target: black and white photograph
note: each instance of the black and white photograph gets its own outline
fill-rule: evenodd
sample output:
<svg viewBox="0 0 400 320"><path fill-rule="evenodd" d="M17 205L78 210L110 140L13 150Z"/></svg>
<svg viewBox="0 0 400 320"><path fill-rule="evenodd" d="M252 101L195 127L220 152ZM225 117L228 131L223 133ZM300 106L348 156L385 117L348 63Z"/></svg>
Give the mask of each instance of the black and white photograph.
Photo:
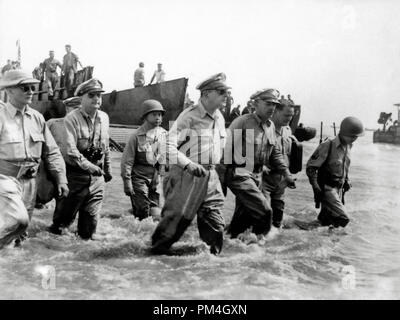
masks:
<svg viewBox="0 0 400 320"><path fill-rule="evenodd" d="M400 300L400 2L371 0L145 0L0 0L0 300L111 300L152 301L146 312L153 318L200 318L204 316L245 316L252 312L246 302L273 300Z"/></svg>

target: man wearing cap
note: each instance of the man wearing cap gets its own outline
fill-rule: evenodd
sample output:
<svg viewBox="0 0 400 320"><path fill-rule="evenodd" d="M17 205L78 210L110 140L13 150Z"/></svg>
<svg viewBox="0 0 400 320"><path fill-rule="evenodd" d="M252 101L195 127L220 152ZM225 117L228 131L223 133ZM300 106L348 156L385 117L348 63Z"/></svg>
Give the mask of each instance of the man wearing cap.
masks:
<svg viewBox="0 0 400 320"><path fill-rule="evenodd" d="M354 117L347 117L341 122L339 134L335 138L326 140L318 146L308 161L306 167L306 173L313 189L316 208L322 207L318 217L319 222L321 226L345 227L350 221L345 211L344 204L344 193L350 190L351 186L348 175L351 158L350 153L353 144L360 136L364 135L364 127L361 121Z"/></svg>
<svg viewBox="0 0 400 320"><path fill-rule="evenodd" d="M57 70L57 66L61 69L62 69L62 65L54 56L54 51L49 51L49 58L45 59L42 65L43 70L48 88L48 93L50 100L54 95L54 91L57 85L59 77L58 78Z"/></svg>
<svg viewBox="0 0 400 320"><path fill-rule="evenodd" d="M229 127L230 135L224 151L224 160L218 171L224 175L223 181L226 185L236 196L236 204L235 211L227 232L234 238L251 226L254 234L260 237L267 234L271 227L272 211L267 197L262 193L261 188L262 175L268 173L272 165L283 175L285 183L294 185L294 181L283 159L282 154L276 146L275 126L271 120L272 115L279 100L279 92L274 89L264 89L257 92L250 97L254 100L255 109L254 113L243 115L235 119Z"/></svg>
<svg viewBox="0 0 400 320"><path fill-rule="evenodd" d="M98 215L101 209L103 199L105 183L112 179L111 172L109 142L109 119L106 113L99 110L102 100L101 93L104 92L102 84L99 80L92 78L78 86L74 95L81 97L81 106L65 116L64 121L66 134L62 152L67 166L67 175L70 192L69 196L58 202L53 217L53 223L49 231L56 234L62 234L62 229L71 226L79 210L78 227L78 235L84 239L93 239L97 224Z"/></svg>
<svg viewBox="0 0 400 320"><path fill-rule="evenodd" d="M0 174L14 177L18 180L22 187L23 200L30 218L31 219L34 208L37 188L36 177L37 172L41 159L43 159L49 171L52 175L57 185L58 196L63 197L68 194L67 180L65 176L65 165L59 149L45 122L43 116L38 112L30 107L35 89L35 84L39 82L20 70L13 70L7 72L0 81L0 89L5 89L8 95L9 100L5 106L0 109ZM25 232L26 226L21 229L21 233Z"/></svg>
<svg viewBox="0 0 400 320"><path fill-rule="evenodd" d="M135 71L134 74L134 87L143 87L145 84L145 78L144 63L140 61L139 66Z"/></svg>
<svg viewBox="0 0 400 320"><path fill-rule="evenodd" d="M168 249L174 242L178 241L196 214L200 238L209 245L211 254L219 254L222 248L223 240L224 220L222 214L222 210L224 202L224 197L218 175L214 166L219 163L224 145L226 136L224 119L219 109L224 106L229 95L225 74L219 73L200 83L197 87L201 93L199 103L183 110L174 123L168 134L167 141L167 155L169 170L164 179L164 191L165 203L161 214L162 218L152 237L152 249L156 252L162 252Z"/></svg>
<svg viewBox="0 0 400 320"><path fill-rule="evenodd" d="M160 165L164 165L161 152L160 145L165 143L165 136L167 131L161 127L162 119L165 110L159 101L151 99L143 102L142 107L142 113L141 118L145 121L130 137L128 142L125 146L121 161L121 174L123 181L125 194L131 198L132 208L134 216L141 220L150 216L158 219L159 211L159 193L156 191L159 183L159 173Z"/></svg>
<svg viewBox="0 0 400 320"><path fill-rule="evenodd" d="M276 147L282 154L285 163L289 168L292 145L292 140L297 140L292 134L289 124L294 115L294 107L288 100L280 98L280 104L277 104L272 118L272 121L275 127L276 143ZM276 228L280 228L283 220L283 213L285 204L284 200L285 190L287 186L283 175L278 168L275 167L273 163L271 163L271 169L268 174L262 174L262 190L267 199L271 198L272 218L272 225Z"/></svg>
<svg viewBox="0 0 400 320"><path fill-rule="evenodd" d="M74 81L75 73L77 72L77 68L78 62L83 69L78 57L75 53L71 52L71 45L67 44L65 47L67 53L64 55L63 60L62 70L65 77L65 81L64 82L66 87L69 94L70 96L74 92L71 92Z"/></svg>
<svg viewBox="0 0 400 320"><path fill-rule="evenodd" d="M162 68L162 64L160 63L157 64L157 69L154 73L149 84L150 86L153 82L155 78L156 79L156 83L160 83L165 81L165 72Z"/></svg>

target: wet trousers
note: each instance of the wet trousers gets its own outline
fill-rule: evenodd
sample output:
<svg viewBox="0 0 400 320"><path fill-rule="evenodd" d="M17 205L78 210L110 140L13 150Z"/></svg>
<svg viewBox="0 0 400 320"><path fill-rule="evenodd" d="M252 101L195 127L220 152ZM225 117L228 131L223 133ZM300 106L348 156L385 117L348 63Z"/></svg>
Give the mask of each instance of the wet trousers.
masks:
<svg viewBox="0 0 400 320"><path fill-rule="evenodd" d="M105 185L103 176L94 176L77 172L67 172L67 175L69 191L69 196L56 200L56 206L53 218L53 226L56 228L65 228L70 226L73 222L78 212L79 212L78 223L78 235L84 239L90 239L96 230L98 219L98 215L101 210L104 193Z"/></svg>
<svg viewBox="0 0 400 320"><path fill-rule="evenodd" d="M236 204L234 213L230 224L227 231L232 236L230 237L235 238L241 233L250 227L255 234L266 234L270 231L272 220L272 210L269 203L269 196L265 196L261 190L261 173L251 173L243 168L228 168L225 178L227 187L236 195Z"/></svg>
<svg viewBox="0 0 400 320"><path fill-rule="evenodd" d="M214 169L210 169L205 177L195 177L176 165L172 165L168 173L164 178L164 190L165 202L161 214L162 218L152 236L152 246L153 250L166 250L174 243L179 240L197 213L197 221L200 238L210 246L211 253L218 254L222 250L223 240L223 233L225 224L222 214L223 205L225 200L217 173Z"/></svg>
<svg viewBox="0 0 400 320"><path fill-rule="evenodd" d="M318 220L320 221L323 226L327 226L332 225L335 227L344 227L348 224L350 220L346 214L344 206L340 199L341 195L341 191L339 188L335 188L325 185L323 197L321 203L321 210L318 216Z"/></svg>
<svg viewBox="0 0 400 320"><path fill-rule="evenodd" d="M25 183L25 195L24 193L22 184L15 179L11 177L0 174L0 249L4 246L10 243L24 233L28 226L30 217L33 211L33 206L29 216L24 201L24 200L29 202L29 190L33 190ZM36 179L24 179L29 181Z"/></svg>
<svg viewBox="0 0 400 320"><path fill-rule="evenodd" d="M284 203L286 185L282 184L284 179L282 174L276 173L272 173L267 175L263 175L262 180L262 184L261 188L263 193L266 198L270 197L271 201L272 215L272 225L277 228L281 226L283 218L283 214L285 205L285 201Z"/></svg>
<svg viewBox="0 0 400 320"><path fill-rule="evenodd" d="M157 185L152 184L152 179L142 176L136 174L132 176L132 185L134 193L131 197L132 208L134 216L141 220L150 216L151 216L151 209L159 206L160 199L160 195L157 191Z"/></svg>

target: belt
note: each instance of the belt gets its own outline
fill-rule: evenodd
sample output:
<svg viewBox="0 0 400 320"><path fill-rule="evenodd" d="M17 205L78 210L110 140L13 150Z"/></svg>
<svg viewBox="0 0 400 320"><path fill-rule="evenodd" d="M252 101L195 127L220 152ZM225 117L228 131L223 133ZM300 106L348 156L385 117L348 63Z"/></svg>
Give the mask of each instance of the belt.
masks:
<svg viewBox="0 0 400 320"><path fill-rule="evenodd" d="M216 167L216 165L214 164L201 164L201 166L207 170L214 170Z"/></svg>
<svg viewBox="0 0 400 320"><path fill-rule="evenodd" d="M36 177L39 167L39 163L32 161L12 161L0 159L0 174L14 177L18 179L23 178L28 179Z"/></svg>

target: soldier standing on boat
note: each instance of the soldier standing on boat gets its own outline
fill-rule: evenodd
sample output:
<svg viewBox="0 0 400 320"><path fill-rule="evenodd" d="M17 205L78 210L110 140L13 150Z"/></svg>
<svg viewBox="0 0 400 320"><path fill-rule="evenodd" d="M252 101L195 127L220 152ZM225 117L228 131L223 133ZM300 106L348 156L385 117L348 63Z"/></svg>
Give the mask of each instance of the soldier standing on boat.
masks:
<svg viewBox="0 0 400 320"><path fill-rule="evenodd" d="M290 157L292 150L292 141L297 139L293 136L289 124L294 114L294 106L287 100L280 99L280 104L277 104L271 121L275 124L276 147L282 154L285 163L290 169ZM285 204L284 200L286 185L284 175L271 162L271 167L268 174L262 174L262 190L266 197L271 199L272 217L272 225L276 228L280 228L282 223Z"/></svg>
<svg viewBox="0 0 400 320"><path fill-rule="evenodd" d="M162 68L162 64L160 63L158 63L157 66L157 71L156 69L150 81L149 85L151 85L153 82L155 78L156 82L156 83L160 83L165 81L165 72Z"/></svg>
<svg viewBox="0 0 400 320"><path fill-rule="evenodd" d="M75 76L76 71L77 73L77 68L78 62L82 69L83 68L81 62L80 62L78 57L75 53L71 52L71 45L67 44L65 47L67 53L64 55L63 60L62 70L64 75L64 86L65 86L69 96L73 95L73 88Z"/></svg>
<svg viewBox="0 0 400 320"><path fill-rule="evenodd" d="M25 206L30 220L34 209L36 199L37 185L36 176L41 159L43 159L49 171L52 175L57 185L58 196L63 197L68 194L67 180L65 174L65 164L59 149L45 122L44 118L40 113L29 106L32 102L33 94L35 90L35 86L39 81L19 70L13 70L7 72L0 81L0 89L6 89L9 99L6 105L0 108L0 174L16 178L21 185L23 200ZM17 217L14 224L10 226L10 231L15 232L14 236L22 235L18 240L22 240L26 235L25 231L28 225L24 218L22 223Z"/></svg>
<svg viewBox="0 0 400 320"><path fill-rule="evenodd" d="M358 119L354 117L347 117L341 122L339 134L335 138L326 140L318 146L307 163L306 172L313 190L316 208L322 207L318 217L319 222L322 226L345 227L350 221L346 214L344 204L344 193L348 191L351 187L348 175L351 157L350 152L352 145L358 137L364 135L364 128L362 122Z"/></svg>
<svg viewBox="0 0 400 320"><path fill-rule="evenodd" d="M276 106L279 102L279 92L274 89L263 89L250 96L254 100L255 112L237 117L229 127L231 139L227 142L224 152L224 161L219 167L219 171L223 185L228 187L236 197L236 205L232 219L227 231L233 239L250 227L257 236L267 235L270 230L272 219L272 211L268 195L263 194L261 190L262 175L269 172L269 167L274 167L276 171L282 174L282 181L288 185L294 186L294 181L284 160L281 152L276 146L275 126L271 119Z"/></svg>
<svg viewBox="0 0 400 320"><path fill-rule="evenodd" d="M143 87L145 84L145 76L144 63L140 61L139 66L135 71L134 74L134 87Z"/></svg>
<svg viewBox="0 0 400 320"><path fill-rule="evenodd" d="M159 183L160 166L164 166L164 160L160 151L160 144L165 143L165 136L167 131L161 127L162 119L165 110L159 101L151 99L143 102L142 107L142 118L144 122L130 137L128 142L124 149L121 161L121 176L123 180L125 194L131 198L132 208L134 216L141 220L150 216L157 219L160 213L159 204L159 194L157 190Z"/></svg>
<svg viewBox="0 0 400 320"><path fill-rule="evenodd" d="M43 72L45 75L46 82L48 87L48 95L50 100L52 99L54 95L54 91L58 83L59 77L57 73L57 66L61 68L62 70L62 65L54 56L54 51L49 51L49 58L45 59L42 65L43 67Z"/></svg>
<svg viewBox="0 0 400 320"><path fill-rule="evenodd" d="M218 109L225 105L228 96L230 87L225 84L226 78L225 73L219 73L202 82L196 87L202 93L199 102L193 106L186 108L177 118L168 134L167 141L167 155L169 171L163 180L165 203L161 214L162 218L152 237L152 249L156 252L162 252L168 249L174 243L178 241L196 215L200 238L210 246L210 253L218 255L222 249L223 241L224 220L222 210L225 199L215 166L219 162L221 157L226 135L224 118Z"/></svg>
<svg viewBox="0 0 400 320"><path fill-rule="evenodd" d="M101 92L104 92L102 82L93 78L78 86L75 92L75 96L81 96L81 106L65 116L64 122L66 129L65 146L62 151L67 165L67 175L70 192L69 196L58 202L54 213L52 226L50 226L49 231L56 234L62 234L62 229L71 226L79 210L78 227L78 235L85 240L94 239L99 213L101 209L104 194L105 182L112 180L109 141L109 119L107 114L99 109L102 102Z"/></svg>

